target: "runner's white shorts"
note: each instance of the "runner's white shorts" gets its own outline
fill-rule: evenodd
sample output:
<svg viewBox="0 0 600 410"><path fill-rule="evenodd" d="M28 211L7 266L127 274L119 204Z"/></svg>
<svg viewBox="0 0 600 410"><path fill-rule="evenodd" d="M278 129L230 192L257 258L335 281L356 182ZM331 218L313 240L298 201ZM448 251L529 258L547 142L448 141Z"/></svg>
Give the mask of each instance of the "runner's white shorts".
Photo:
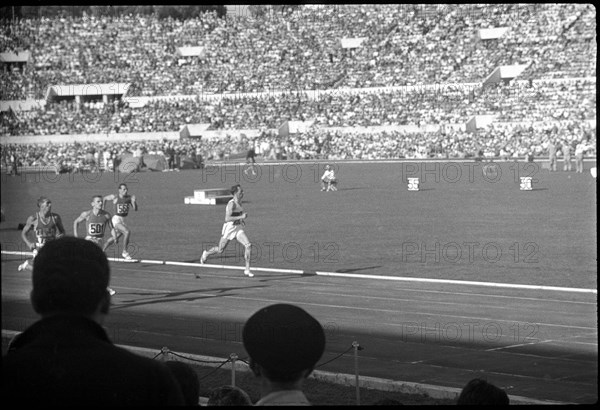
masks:
<svg viewBox="0 0 600 410"><path fill-rule="evenodd" d="M222 237L228 240L237 239L238 234L244 232L244 227L242 224L234 225L231 223L226 223L223 225L222 232Z"/></svg>
<svg viewBox="0 0 600 410"><path fill-rule="evenodd" d="M121 224L126 226L125 221L123 216L117 215L113 215L112 218L112 222L113 226L116 226L117 224Z"/></svg>

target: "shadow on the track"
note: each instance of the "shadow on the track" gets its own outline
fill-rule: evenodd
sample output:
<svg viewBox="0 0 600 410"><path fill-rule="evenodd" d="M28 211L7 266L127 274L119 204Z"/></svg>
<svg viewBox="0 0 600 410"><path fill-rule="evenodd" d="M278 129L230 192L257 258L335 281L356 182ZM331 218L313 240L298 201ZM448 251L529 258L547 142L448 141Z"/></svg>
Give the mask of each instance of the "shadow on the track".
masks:
<svg viewBox="0 0 600 410"><path fill-rule="evenodd" d="M377 265L373 266L370 266L361 268L349 269L339 269L334 272L338 273L349 273L359 271L374 269L382 267L382 265Z"/></svg>
<svg viewBox="0 0 600 410"><path fill-rule="evenodd" d="M148 296L150 298L140 301L139 299L129 300L125 300L117 304L113 304L112 310L116 310L130 307L155 304L160 303L168 303L182 301L192 302L192 301L225 296L234 296L236 293L225 293L239 289L258 288L262 288L266 286L256 285L258 286L248 286L223 288L201 289L178 292L118 292L117 295L134 297L137 296L144 297ZM177 298L187 294L192 294L187 297ZM197 293L201 293L204 295L198 296L193 296ZM211 295L205 295L210 292L218 293Z"/></svg>
<svg viewBox="0 0 600 410"><path fill-rule="evenodd" d="M139 264L135 266L139 266L140 269L145 268L156 267L157 265L153 263L147 263L145 264L138 262L135 263Z"/></svg>
<svg viewBox="0 0 600 410"><path fill-rule="evenodd" d="M311 274L301 274L303 275L295 274L286 274L278 275L268 274L268 277L264 277L260 276L259 277L260 273L255 273L255 278L253 279L257 279L261 282L267 282L272 281L285 280L292 279L304 276L315 276Z"/></svg>

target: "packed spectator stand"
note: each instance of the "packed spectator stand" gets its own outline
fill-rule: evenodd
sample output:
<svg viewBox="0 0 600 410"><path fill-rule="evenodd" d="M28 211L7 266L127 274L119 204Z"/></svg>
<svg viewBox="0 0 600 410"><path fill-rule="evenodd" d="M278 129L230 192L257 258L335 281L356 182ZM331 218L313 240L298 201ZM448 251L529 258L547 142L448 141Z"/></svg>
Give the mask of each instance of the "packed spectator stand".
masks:
<svg viewBox="0 0 600 410"><path fill-rule="evenodd" d="M303 5L276 11L262 6L251 14L220 17L214 11L183 20L147 15L67 15L51 18L3 20L0 52L31 53L29 64L10 66L2 72L1 100L47 100L28 111L8 110L1 113L2 136L54 135L178 131L186 124L207 123L212 130L259 129L261 134L253 141L180 140L173 143L182 156L193 152L207 159L219 159L255 144L259 155L281 159L461 158L478 156L482 152L491 157L521 157L529 152L543 156L549 139L573 145L585 138L591 147L587 154L595 155L595 129L596 107L596 63L595 8L589 4L371 4L367 5ZM63 157L75 164L89 152L109 150L113 156L133 150L134 141L121 141L108 147L88 144L56 144L49 150L18 144L4 145L2 150L16 152L22 166ZM81 102L46 99L48 86L114 82L131 83L126 98ZM488 79L495 67L519 63L526 67L515 80L490 83ZM285 121L314 121L309 131L279 138L275 131ZM458 127L477 114L496 117L488 127L474 131ZM477 30L509 27L503 36L486 40L477 39ZM202 57L181 57L178 47L204 47ZM146 142L141 149L150 152L161 152L166 142ZM343 47L341 39L361 40L359 46ZM150 97L146 104L129 104L136 97ZM404 131L397 126L420 126L420 131ZM451 85L440 90L431 85ZM375 132L373 127L388 127Z"/></svg>

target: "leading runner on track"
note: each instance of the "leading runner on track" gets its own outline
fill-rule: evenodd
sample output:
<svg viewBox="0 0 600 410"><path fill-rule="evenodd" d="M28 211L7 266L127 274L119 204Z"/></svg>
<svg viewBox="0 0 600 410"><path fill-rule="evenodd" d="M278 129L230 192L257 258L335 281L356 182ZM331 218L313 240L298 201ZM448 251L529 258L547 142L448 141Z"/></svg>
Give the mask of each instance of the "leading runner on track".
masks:
<svg viewBox="0 0 600 410"><path fill-rule="evenodd" d="M249 277L253 277L250 268L251 244L244 230L245 222L247 215L242 206L242 200L244 192L240 184L232 186L231 191L233 198L228 203L226 209L225 222L223 225L221 237L219 245L204 251L200 260L200 264L204 264L209 256L215 254L221 254L225 249L230 241L235 239L245 247L245 266L244 274Z"/></svg>

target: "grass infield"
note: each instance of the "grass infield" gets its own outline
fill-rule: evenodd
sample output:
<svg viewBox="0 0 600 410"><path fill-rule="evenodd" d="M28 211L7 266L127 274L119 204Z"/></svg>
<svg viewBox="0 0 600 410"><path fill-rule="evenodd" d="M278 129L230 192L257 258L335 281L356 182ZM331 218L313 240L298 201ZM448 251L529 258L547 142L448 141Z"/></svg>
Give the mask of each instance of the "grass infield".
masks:
<svg viewBox="0 0 600 410"><path fill-rule="evenodd" d="M491 168L476 162L420 163L337 163L338 192L321 192L319 180L324 164L307 162L281 165L258 164L256 176L244 174L245 165L209 166L203 170L190 170L179 172L156 172L55 175L51 171L13 177L2 175L2 205L6 218L0 233L4 250L25 250L16 227L36 211L36 199L43 194L53 201L53 211L61 215L68 234L72 234L73 220L83 211L89 209L92 195L117 193L117 185L124 181L138 200L139 212L130 212L126 222L132 231L129 251L134 258L197 262L203 250L218 243L224 218L225 205L184 205L184 196L193 196L195 189L228 187L241 182L245 192L243 207L247 211L246 232L253 245L252 265L256 267L428 278L584 288L596 289L596 180L589 174L590 163L586 163L585 173L561 172L550 173L537 164L505 162ZM208 263L243 266L243 248L234 240L222 255L212 257ZM420 192L407 191L408 177L420 177ZM532 191L519 190L521 176L532 176ZM120 257L120 253L112 247L107 251L108 256Z"/></svg>

